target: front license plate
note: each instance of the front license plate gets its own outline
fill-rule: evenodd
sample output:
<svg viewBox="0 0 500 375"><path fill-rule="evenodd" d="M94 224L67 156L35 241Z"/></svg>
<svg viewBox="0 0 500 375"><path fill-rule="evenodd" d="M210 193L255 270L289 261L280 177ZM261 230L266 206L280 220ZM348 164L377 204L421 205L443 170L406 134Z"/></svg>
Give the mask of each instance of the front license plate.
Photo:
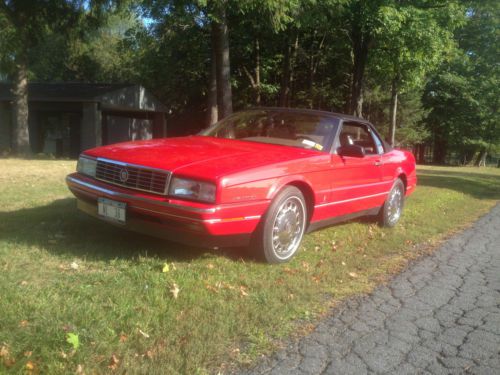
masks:
<svg viewBox="0 0 500 375"><path fill-rule="evenodd" d="M115 201L104 198L98 198L98 214L103 217L123 224L126 222L126 203L120 202Z"/></svg>

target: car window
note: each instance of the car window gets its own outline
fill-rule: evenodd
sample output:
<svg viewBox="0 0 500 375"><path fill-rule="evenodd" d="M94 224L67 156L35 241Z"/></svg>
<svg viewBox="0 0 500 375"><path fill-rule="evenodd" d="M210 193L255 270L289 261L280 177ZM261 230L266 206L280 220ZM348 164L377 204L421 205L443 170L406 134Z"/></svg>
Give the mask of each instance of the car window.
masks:
<svg viewBox="0 0 500 375"><path fill-rule="evenodd" d="M257 142L274 144L326 151L331 145L332 139L337 127L337 121L333 118L319 114L311 113L303 113L294 111L278 110L250 110L237 113L222 120L207 130L201 133L201 135L223 138L236 139Z"/></svg>
<svg viewBox="0 0 500 375"><path fill-rule="evenodd" d="M344 123L342 127L341 131L339 135L339 142L340 146L356 145L361 146L365 149L365 154L378 154L378 149L375 143L371 133L365 125L353 123Z"/></svg>
<svg viewBox="0 0 500 375"><path fill-rule="evenodd" d="M385 151L383 144L378 135L374 131L370 131L376 145L377 150L379 154L383 154Z"/></svg>

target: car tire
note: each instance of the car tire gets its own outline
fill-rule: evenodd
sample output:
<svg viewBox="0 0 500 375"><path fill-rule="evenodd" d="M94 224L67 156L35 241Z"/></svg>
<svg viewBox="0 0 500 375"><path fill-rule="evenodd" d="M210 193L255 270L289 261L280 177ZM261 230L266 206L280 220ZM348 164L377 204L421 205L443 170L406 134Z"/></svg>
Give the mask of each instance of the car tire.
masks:
<svg viewBox="0 0 500 375"><path fill-rule="evenodd" d="M255 234L253 247L261 258L269 263L283 263L288 261L294 256L298 249L302 240L305 230L307 222L307 208L303 194L299 189L293 186L287 186L274 198Z"/></svg>
<svg viewBox="0 0 500 375"><path fill-rule="evenodd" d="M394 227L399 220L402 214L404 206L405 194L405 187L403 182L399 177L394 183L387 197L385 202L380 211L379 216L379 221L381 226L386 227Z"/></svg>

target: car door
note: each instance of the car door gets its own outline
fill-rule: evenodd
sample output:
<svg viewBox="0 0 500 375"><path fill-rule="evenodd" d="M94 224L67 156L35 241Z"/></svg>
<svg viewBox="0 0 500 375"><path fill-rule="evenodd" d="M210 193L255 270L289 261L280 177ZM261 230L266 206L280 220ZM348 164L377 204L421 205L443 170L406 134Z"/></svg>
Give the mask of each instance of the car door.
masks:
<svg viewBox="0 0 500 375"><path fill-rule="evenodd" d="M382 156L383 152L374 140L372 128L366 123L352 121L343 121L331 156L332 174L332 187L330 197L330 216L340 216L379 207L383 204L387 190L384 185L382 169ZM337 151L339 146L355 145L363 147L365 155L361 157L339 155Z"/></svg>

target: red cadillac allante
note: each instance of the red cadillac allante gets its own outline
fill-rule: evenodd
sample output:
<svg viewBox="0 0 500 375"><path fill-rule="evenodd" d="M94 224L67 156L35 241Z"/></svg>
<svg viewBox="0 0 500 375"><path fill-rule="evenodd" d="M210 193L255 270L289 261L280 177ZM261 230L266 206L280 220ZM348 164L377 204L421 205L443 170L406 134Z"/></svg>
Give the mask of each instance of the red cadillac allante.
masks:
<svg viewBox="0 0 500 375"><path fill-rule="evenodd" d="M286 262L297 252L305 232L363 215L378 215L381 224L390 227L397 223L402 213L405 197L412 193L416 185L415 158L410 152L394 149L385 143L371 124L359 118L327 112L276 108L264 108L239 112L224 119L198 135L185 137L121 143L92 149L82 153L78 161L77 172L67 176L67 184L77 199L78 208L89 214L125 228L187 244L208 247L226 247L251 246L270 263Z"/></svg>

